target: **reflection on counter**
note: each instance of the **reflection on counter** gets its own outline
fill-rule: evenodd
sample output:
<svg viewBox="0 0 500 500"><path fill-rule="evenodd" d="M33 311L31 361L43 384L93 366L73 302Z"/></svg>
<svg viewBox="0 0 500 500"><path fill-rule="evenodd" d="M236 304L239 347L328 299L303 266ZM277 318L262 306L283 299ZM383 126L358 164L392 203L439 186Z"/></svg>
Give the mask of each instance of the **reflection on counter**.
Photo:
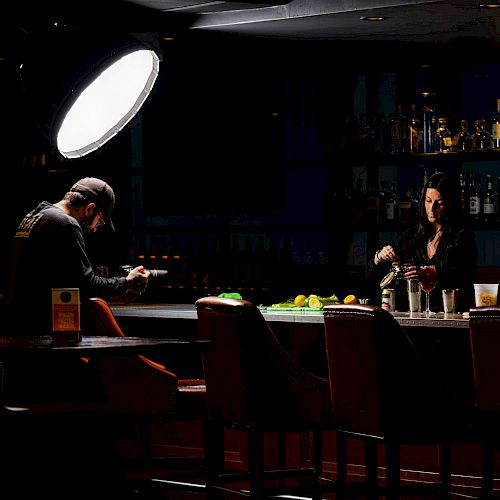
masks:
<svg viewBox="0 0 500 500"><path fill-rule="evenodd" d="M179 319L196 320L196 310L194 304L168 304L162 303L148 304L135 303L131 304L110 304L115 316L120 317L151 319ZM461 314L447 313L432 313L430 317L426 317L424 312L394 312L393 315L402 326L431 327L468 328L468 313ZM282 310L264 306L260 306L266 321L273 321L295 323L323 323L323 313L321 309L314 309L307 311L303 308Z"/></svg>

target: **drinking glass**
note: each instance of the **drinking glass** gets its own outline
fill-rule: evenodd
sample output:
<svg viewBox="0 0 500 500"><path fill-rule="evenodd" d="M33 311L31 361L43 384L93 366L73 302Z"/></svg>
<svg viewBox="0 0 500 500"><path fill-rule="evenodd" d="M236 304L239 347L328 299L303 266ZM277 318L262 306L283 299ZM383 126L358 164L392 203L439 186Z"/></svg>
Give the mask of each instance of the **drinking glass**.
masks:
<svg viewBox="0 0 500 500"><path fill-rule="evenodd" d="M419 280L415 279L408 279L407 282L409 309L410 313L415 312L421 312L421 294L422 292Z"/></svg>
<svg viewBox="0 0 500 500"><path fill-rule="evenodd" d="M435 265L426 265L420 266L419 273L419 280L421 288L425 292L426 296L426 308L425 313L427 318L430 314L429 299L429 293L435 288L436 284L436 269Z"/></svg>

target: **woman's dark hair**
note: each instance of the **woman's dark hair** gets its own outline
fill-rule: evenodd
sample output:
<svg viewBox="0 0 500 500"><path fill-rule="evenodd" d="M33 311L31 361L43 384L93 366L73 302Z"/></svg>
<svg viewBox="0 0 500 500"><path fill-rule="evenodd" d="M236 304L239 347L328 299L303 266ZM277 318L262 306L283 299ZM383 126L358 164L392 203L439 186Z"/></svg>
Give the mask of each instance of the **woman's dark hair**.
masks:
<svg viewBox="0 0 500 500"><path fill-rule="evenodd" d="M432 231L432 224L428 221L426 213L425 204L426 193L428 188L436 189L440 194L446 206L445 217L443 221L446 225L463 221L459 186L458 181L450 177L445 173L440 172L432 175L424 185L420 196L418 209L419 215L419 225L430 226Z"/></svg>
<svg viewBox="0 0 500 500"><path fill-rule="evenodd" d="M428 220L425 207L425 199L428 188L436 189L440 194L445 206L444 216L442 220L442 228L441 245L446 251L440 255L447 254L446 249L451 245L455 244L458 235L463 229L463 213L461 205L460 192L459 184L457 179L450 177L445 173L439 172L430 177L423 187L419 200L418 213L418 226L416 234L416 248L418 259L423 263L427 257L425 253L427 242L435 236L434 225Z"/></svg>

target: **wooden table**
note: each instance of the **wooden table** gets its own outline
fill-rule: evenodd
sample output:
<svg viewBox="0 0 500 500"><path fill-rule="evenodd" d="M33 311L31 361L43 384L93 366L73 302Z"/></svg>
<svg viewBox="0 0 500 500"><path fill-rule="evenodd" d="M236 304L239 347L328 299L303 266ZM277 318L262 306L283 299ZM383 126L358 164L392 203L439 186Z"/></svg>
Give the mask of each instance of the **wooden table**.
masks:
<svg viewBox="0 0 500 500"><path fill-rule="evenodd" d="M7 357L20 356L51 356L55 355L90 356L127 356L137 354L144 354L164 352L199 352L210 348L212 342L203 340L169 339L142 337L83 336L79 343L65 345L59 341L55 344L51 336L28 336L12 337L0 336L0 359Z"/></svg>
<svg viewBox="0 0 500 500"><path fill-rule="evenodd" d="M5 470L0 481L0 497L4 498L13 491L21 498L33 498L40 494L54 498L88 498L92 496L118 498L117 494L122 488L119 456L116 451L118 446L116 435L117 424L115 414L108 410L105 404L76 393L73 399L33 399L20 397L14 391L12 399L0 400L0 419L2 423L0 435L2 461ZM57 367L66 362L72 363L83 357L125 356L144 354L198 352L210 348L211 342L196 340L126 337L85 336L75 345L61 345L60 340L55 344L50 336L10 337L0 335L0 362L8 376L11 368L22 370L35 367L33 375L27 378L31 390L45 375L45 367ZM63 369L58 374L63 382L76 383L71 374Z"/></svg>

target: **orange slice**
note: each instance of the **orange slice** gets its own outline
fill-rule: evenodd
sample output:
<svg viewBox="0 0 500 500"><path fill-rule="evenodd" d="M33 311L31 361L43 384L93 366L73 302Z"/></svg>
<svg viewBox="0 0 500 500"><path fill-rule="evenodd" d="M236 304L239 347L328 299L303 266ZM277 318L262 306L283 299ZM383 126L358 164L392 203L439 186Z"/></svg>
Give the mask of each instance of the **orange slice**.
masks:
<svg viewBox="0 0 500 500"><path fill-rule="evenodd" d="M344 304L357 304L358 302L358 300L356 296L352 294L345 296L343 303L344 301Z"/></svg>

